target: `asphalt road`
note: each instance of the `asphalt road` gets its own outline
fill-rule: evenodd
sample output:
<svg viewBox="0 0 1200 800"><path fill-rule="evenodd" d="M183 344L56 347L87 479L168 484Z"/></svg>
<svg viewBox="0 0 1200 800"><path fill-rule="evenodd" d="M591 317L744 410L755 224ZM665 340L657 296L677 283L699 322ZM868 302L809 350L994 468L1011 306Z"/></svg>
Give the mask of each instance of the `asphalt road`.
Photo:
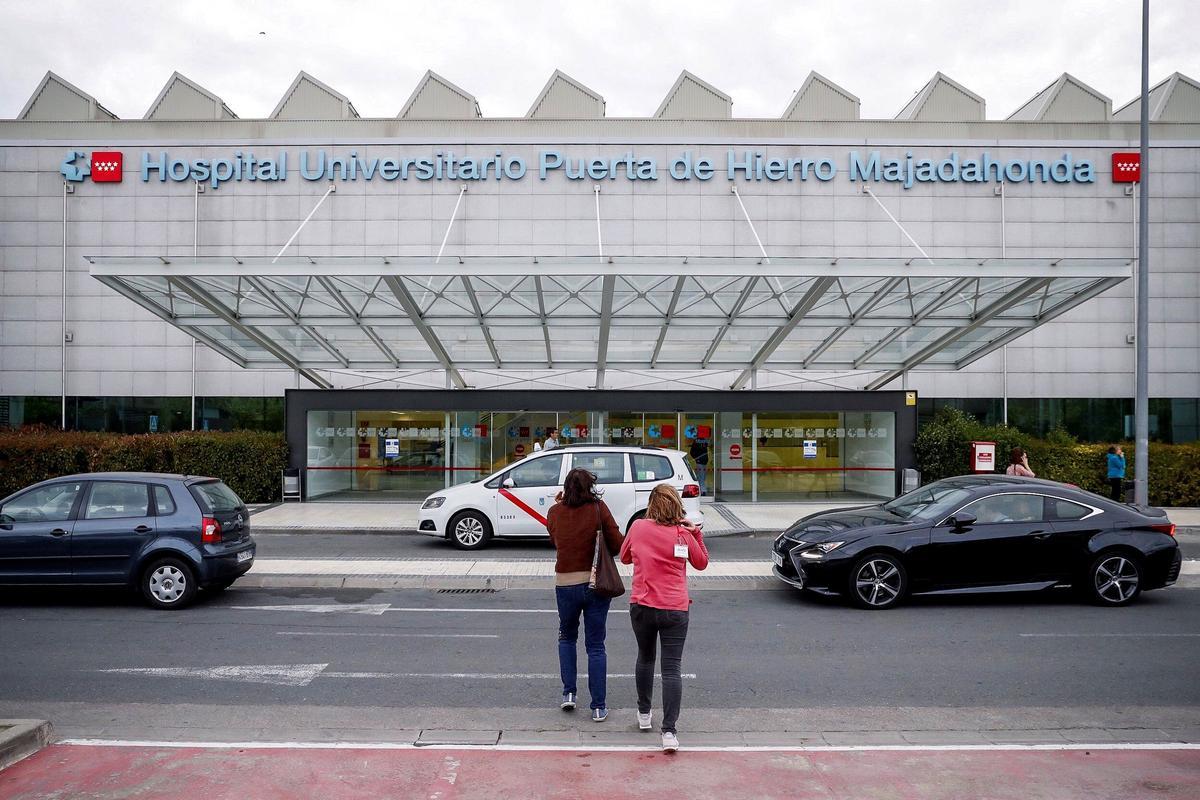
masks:
<svg viewBox="0 0 1200 800"><path fill-rule="evenodd" d="M49 701L106 705L125 703L317 704L323 706L544 708L557 700L556 622L550 591L509 590L491 594L445 594L429 590L369 591L233 589L182 612L153 612L120 593L8 592L0 596L0 682L5 707ZM1200 660L1200 590L1175 587L1148 593L1130 608L1103 609L1075 603L1068 593L1024 597L921 599L890 612L865 612L787 591L724 591L697 594L684 661L686 704L696 708L740 708L1028 706L1200 706L1195 669ZM611 706L629 707L635 648L622 598L610 614L608 650ZM294 604L314 607L310 612L277 608ZM158 674L109 670L168 670ZM275 672L247 667L271 665ZM246 668L212 672L213 667Z"/></svg>

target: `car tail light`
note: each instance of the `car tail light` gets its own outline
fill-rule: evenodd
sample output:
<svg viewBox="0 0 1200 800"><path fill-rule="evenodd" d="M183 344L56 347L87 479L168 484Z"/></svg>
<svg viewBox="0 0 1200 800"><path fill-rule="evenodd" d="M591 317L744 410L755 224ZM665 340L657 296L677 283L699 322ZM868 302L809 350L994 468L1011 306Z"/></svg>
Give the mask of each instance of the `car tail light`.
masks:
<svg viewBox="0 0 1200 800"><path fill-rule="evenodd" d="M1176 526L1174 523L1167 523L1165 524L1156 524L1149 526L1154 530L1167 534L1173 537L1175 536Z"/></svg>
<svg viewBox="0 0 1200 800"><path fill-rule="evenodd" d="M697 484L688 484L683 487L682 496L684 498L696 498L700 497L700 486Z"/></svg>
<svg viewBox="0 0 1200 800"><path fill-rule="evenodd" d="M221 542L222 538L222 531L220 523L217 519L209 517L204 517L202 521L202 543L208 544Z"/></svg>

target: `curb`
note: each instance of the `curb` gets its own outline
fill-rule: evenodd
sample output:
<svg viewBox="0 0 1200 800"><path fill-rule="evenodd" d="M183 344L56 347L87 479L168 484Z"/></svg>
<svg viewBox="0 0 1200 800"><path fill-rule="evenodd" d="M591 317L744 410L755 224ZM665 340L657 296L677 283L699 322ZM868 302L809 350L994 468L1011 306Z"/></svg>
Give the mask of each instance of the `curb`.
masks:
<svg viewBox="0 0 1200 800"><path fill-rule="evenodd" d="M17 719L9 720L0 719L0 771L33 754L47 745L50 740L52 729L50 722L45 720Z"/></svg>
<svg viewBox="0 0 1200 800"><path fill-rule="evenodd" d="M251 573L238 579L233 588L282 589L425 589L448 592L474 592L482 593L512 589L546 589L553 586L553 580L547 577L505 576L475 576L469 577L382 575L255 575ZM773 577L729 577L701 578L691 577L689 581L689 591L736 591L759 590L788 591L793 590Z"/></svg>

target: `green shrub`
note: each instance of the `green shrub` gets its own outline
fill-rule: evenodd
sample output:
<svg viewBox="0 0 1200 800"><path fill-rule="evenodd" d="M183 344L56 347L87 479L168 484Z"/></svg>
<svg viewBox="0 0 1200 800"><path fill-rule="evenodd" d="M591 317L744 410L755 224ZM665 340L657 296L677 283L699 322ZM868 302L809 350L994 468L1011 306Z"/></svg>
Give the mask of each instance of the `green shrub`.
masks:
<svg viewBox="0 0 1200 800"><path fill-rule="evenodd" d="M1065 430L1053 430L1043 439L1035 439L1013 428L983 425L970 415L948 407L939 410L932 421L921 426L914 444L915 453L923 481L928 482L970 472L969 455L971 441L992 441L997 443L997 471L1004 471L1011 447L1022 446L1027 452L1030 466L1039 477L1076 485L1086 490L1108 495L1106 462L1107 444L1081 444ZM1200 506L1200 443L1172 444L1150 443L1149 499L1153 506ZM1123 443L1127 464L1126 480L1133 480L1134 448L1132 443Z"/></svg>
<svg viewBox="0 0 1200 800"><path fill-rule="evenodd" d="M67 474L110 471L160 472L208 476L223 479L245 502L270 502L280 498L280 471L287 465L287 446L282 434L246 431L124 435L107 433L65 432L43 427L15 431L0 431L0 498L32 483Z"/></svg>

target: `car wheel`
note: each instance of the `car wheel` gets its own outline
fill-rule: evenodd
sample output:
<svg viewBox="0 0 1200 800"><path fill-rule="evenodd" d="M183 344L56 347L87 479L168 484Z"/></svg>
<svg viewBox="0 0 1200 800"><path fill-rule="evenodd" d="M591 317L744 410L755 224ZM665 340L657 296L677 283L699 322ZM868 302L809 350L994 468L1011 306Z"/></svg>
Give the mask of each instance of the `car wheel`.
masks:
<svg viewBox="0 0 1200 800"><path fill-rule="evenodd" d="M1095 603L1105 606L1123 606L1133 601L1141 591L1139 563L1129 554L1118 552L1107 552L1100 555L1093 561L1088 573L1087 584L1091 598Z"/></svg>
<svg viewBox="0 0 1200 800"><path fill-rule="evenodd" d="M142 573L141 584L142 594L150 606L161 609L180 609L191 603L197 593L197 584L193 570L179 558L169 557L154 561Z"/></svg>
<svg viewBox="0 0 1200 800"><path fill-rule="evenodd" d="M860 608L876 610L888 609L898 604L904 597L908 588L906 571L898 559L882 553L868 554L860 559L850 571L848 594L852 602Z"/></svg>
<svg viewBox="0 0 1200 800"><path fill-rule="evenodd" d="M492 528L489 520L481 513L474 511L467 511L459 514L452 518L448 527L449 537L456 547L465 550L476 550L481 549L489 543L492 536Z"/></svg>

